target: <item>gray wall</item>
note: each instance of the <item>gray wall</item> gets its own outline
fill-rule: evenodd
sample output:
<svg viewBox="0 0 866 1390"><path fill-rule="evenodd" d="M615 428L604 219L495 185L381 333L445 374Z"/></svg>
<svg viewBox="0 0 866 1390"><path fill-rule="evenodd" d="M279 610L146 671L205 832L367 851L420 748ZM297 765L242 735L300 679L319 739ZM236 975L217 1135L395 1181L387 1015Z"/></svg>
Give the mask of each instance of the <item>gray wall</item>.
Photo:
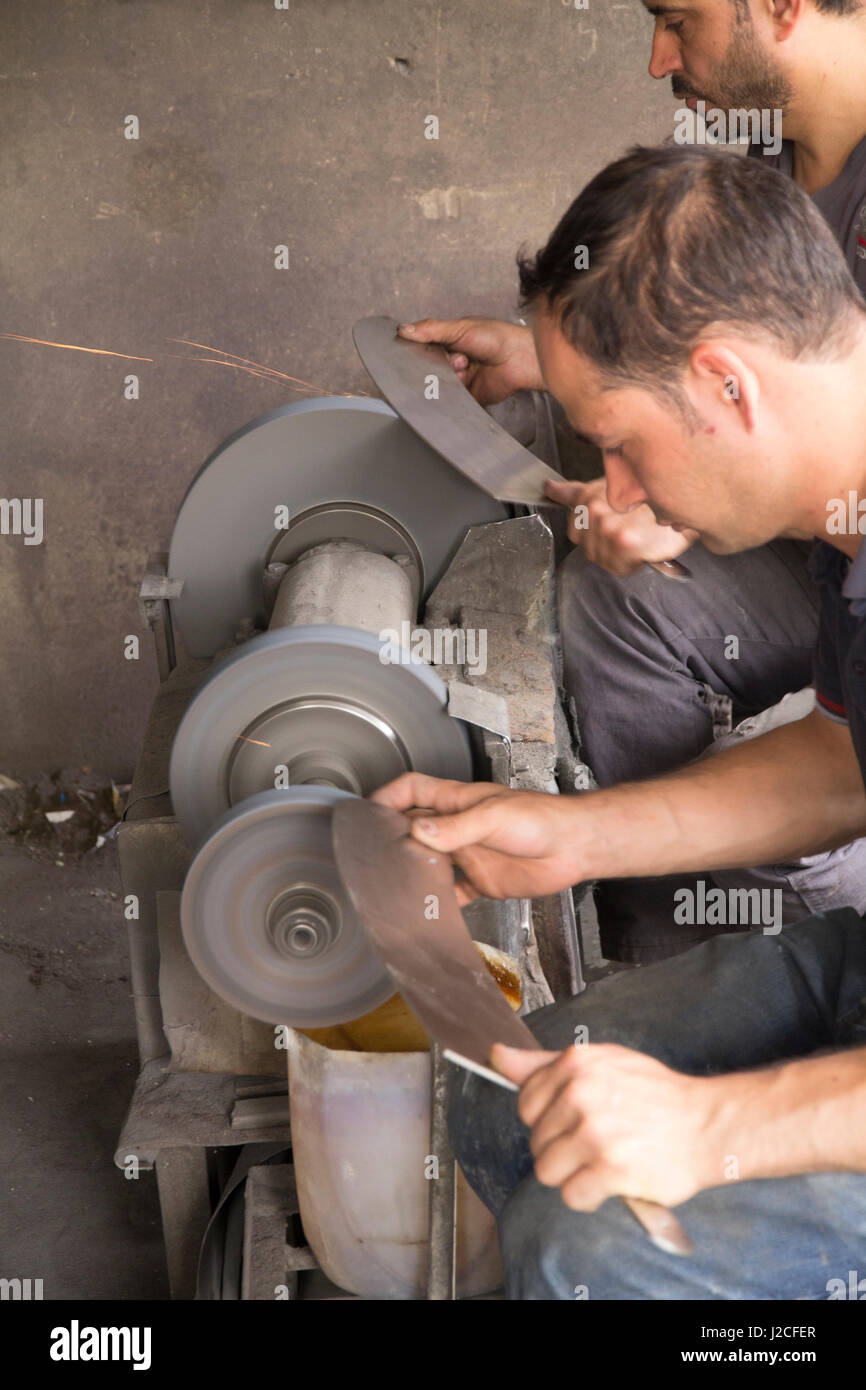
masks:
<svg viewBox="0 0 866 1390"><path fill-rule="evenodd" d="M370 388L350 341L351 323L365 314L513 314L516 247L539 245L586 179L631 142L656 142L672 128L669 84L654 84L646 73L652 24L638 0L591 0L588 11L554 0L291 0L287 13L262 0L3 0L2 180L5 277L0 327L5 332L153 358L142 363L0 339L4 428L0 497L44 497L46 539L37 547L0 535L0 773L88 763L124 778L131 770L157 677L148 640L137 663L122 659L123 635L142 631L134 595L148 551L166 544L184 488L207 455L231 431L299 394L231 367L171 357L198 351L169 341L181 337L248 357L336 392ZM140 400L124 400L123 379L132 370L140 376ZM273 247L290 246L290 270L274 269ZM122 138L127 114L140 117L140 140ZM424 117L440 117L440 140L424 139Z"/></svg>

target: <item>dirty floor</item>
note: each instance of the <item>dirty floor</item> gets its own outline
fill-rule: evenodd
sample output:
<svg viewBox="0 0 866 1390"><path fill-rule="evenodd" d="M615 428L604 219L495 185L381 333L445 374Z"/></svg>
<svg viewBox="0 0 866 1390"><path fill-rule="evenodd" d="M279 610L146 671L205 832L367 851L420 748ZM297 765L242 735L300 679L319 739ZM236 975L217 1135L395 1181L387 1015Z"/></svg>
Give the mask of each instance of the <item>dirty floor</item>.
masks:
<svg viewBox="0 0 866 1390"><path fill-rule="evenodd" d="M0 1232L0 1277L42 1279L45 1300L105 1299L146 1300L168 1297L155 1177L150 1172L128 1181L112 1162L113 1152L137 1072L137 1054L116 851L112 840L78 860L56 862L45 853L0 837Z"/></svg>

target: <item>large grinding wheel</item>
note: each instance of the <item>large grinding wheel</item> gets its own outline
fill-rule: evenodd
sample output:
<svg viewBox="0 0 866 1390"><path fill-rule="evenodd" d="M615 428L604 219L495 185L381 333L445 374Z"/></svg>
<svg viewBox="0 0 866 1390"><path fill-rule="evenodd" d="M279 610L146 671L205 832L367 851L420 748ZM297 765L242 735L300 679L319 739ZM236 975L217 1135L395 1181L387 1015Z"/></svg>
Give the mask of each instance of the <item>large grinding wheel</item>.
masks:
<svg viewBox="0 0 866 1390"><path fill-rule="evenodd" d="M326 784L364 797L405 771L415 770L450 779L471 780L471 755L465 728L447 713L447 690L438 676L421 661L406 665L382 664L378 638L359 630L328 625L276 629L248 641L219 663L189 705L175 737L170 764L170 784L174 811L191 845L198 846L218 816L247 797L278 786L276 767L288 768L287 785Z"/></svg>
<svg viewBox="0 0 866 1390"><path fill-rule="evenodd" d="M168 573L184 583L181 596L171 602L173 614L192 656L206 658L232 642L244 620L264 627L266 620L262 575L269 561L288 559L308 545L342 534L388 554L407 553L419 564L424 595L438 582L469 526L504 519L507 511L451 467L382 401L325 397L294 403L251 423L219 448L195 477L180 507L171 542ZM275 530L277 508L288 508L289 530ZM340 520L319 511L337 508ZM293 528L297 527L298 545L293 544Z"/></svg>
<svg viewBox="0 0 866 1390"><path fill-rule="evenodd" d="M182 896L181 919L186 948L199 973L216 993L247 1016L300 1028L325 1027L358 1018L381 1004L395 992L389 974L368 939L344 889L331 852L331 810L336 800L349 794L320 786L259 793L221 817L188 871Z"/></svg>

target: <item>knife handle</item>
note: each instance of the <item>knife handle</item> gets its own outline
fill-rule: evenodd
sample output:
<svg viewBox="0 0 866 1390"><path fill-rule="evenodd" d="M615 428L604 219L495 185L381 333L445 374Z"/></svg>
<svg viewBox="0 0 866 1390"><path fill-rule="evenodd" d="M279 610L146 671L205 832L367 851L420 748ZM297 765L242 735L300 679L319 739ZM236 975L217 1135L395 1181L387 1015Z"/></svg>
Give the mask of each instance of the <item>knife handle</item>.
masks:
<svg viewBox="0 0 866 1390"><path fill-rule="evenodd" d="M693 1244L672 1212L660 1204L643 1199L623 1197L624 1202L657 1247L667 1253L685 1255L693 1253ZM445 1049L442 1054L445 1059L514 1092L520 1090L516 1084L499 1073L449 1049Z"/></svg>
<svg viewBox="0 0 866 1390"><path fill-rule="evenodd" d="M654 561L645 561L644 563L665 578L681 582L690 582L692 577L690 571L677 560Z"/></svg>
<svg viewBox="0 0 866 1390"><path fill-rule="evenodd" d="M686 1255L693 1253L693 1244L672 1212L660 1204L643 1199L623 1197L622 1200L658 1248L669 1254Z"/></svg>

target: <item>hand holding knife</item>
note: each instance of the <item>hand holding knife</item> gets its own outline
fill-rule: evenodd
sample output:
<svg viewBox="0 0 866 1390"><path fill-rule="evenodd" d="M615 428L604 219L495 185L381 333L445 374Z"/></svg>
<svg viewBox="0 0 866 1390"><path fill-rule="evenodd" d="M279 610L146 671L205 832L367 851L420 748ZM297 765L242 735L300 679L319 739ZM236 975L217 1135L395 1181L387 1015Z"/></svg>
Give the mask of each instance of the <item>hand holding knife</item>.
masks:
<svg viewBox="0 0 866 1390"><path fill-rule="evenodd" d="M334 855L345 887L372 942L384 960L396 986L449 1060L516 1092L517 1085L489 1066L492 1045L497 1042L522 1050L542 1050L523 1020L513 1013L479 955L466 926L455 895L451 856L433 851L411 836L409 818L381 804L353 797L338 802L331 818ZM624 1196L623 1200L657 1246L669 1253L689 1254L693 1246L674 1215L659 1203ZM438 903L438 917L431 921L424 911L432 896Z"/></svg>

